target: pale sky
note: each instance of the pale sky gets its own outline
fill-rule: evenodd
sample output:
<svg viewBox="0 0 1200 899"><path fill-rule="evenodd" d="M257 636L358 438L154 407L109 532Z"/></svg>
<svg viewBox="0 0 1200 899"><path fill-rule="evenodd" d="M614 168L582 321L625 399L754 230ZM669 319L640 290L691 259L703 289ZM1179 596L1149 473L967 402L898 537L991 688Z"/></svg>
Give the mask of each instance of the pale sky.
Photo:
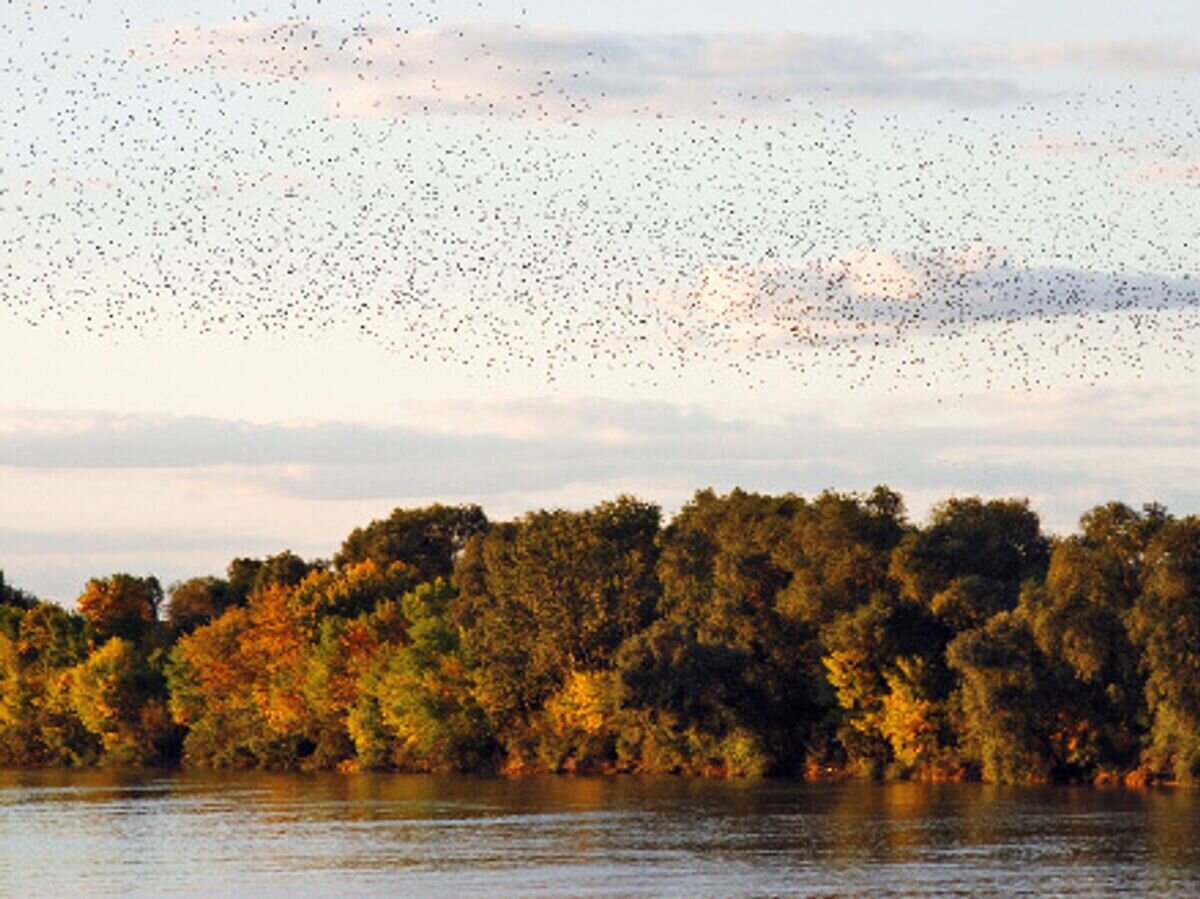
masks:
<svg viewBox="0 0 1200 899"><path fill-rule="evenodd" d="M905 493L914 519L950 494L1029 495L1049 528L1063 533L1099 501L1164 502L1179 514L1200 510L1200 400L1194 387L1200 291L1200 9L1191 3L717 2L177 2L43 4L18 1L0 9L0 69L9 99L0 109L0 563L10 583L70 603L90 576L122 571L173 579L221 571L232 556L290 550L329 557L350 529L409 503L473 501L498 518L545 506L577 508L628 491L676 510L696 489L865 490L884 482Z"/></svg>

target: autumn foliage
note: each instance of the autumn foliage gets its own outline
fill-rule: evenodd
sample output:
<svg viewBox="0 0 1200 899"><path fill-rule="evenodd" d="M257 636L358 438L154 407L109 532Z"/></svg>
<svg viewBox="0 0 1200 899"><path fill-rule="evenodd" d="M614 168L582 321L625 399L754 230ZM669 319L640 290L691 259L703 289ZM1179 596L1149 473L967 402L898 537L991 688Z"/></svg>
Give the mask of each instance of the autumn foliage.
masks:
<svg viewBox="0 0 1200 899"><path fill-rule="evenodd" d="M899 495L881 487L868 494L780 495L702 491L665 525L658 507L626 496L581 512L539 510L512 521L492 522L475 506L402 510L354 531L329 563L284 553L264 559L234 558L223 577L203 576L172 585L166 596L155 578L118 574L89 581L71 613L0 583L0 765L168 765L357 770L534 772L651 772L723 776L774 775L978 778L993 782L1193 780L1200 776L1200 519L1112 503L1089 511L1076 535L1050 540L1024 500L951 499L936 507L923 527L907 522Z"/></svg>

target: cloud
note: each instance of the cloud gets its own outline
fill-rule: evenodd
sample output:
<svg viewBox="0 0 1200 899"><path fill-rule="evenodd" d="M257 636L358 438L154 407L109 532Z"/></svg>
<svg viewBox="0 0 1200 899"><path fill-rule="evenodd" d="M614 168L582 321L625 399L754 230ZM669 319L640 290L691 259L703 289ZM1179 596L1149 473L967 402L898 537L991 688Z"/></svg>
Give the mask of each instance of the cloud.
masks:
<svg viewBox="0 0 1200 899"><path fill-rule="evenodd" d="M1002 250L980 244L919 254L878 251L855 252L801 266L725 266L698 274L692 285L653 297L668 324L669 341L680 347L708 345L752 345L767 349L821 348L849 344L893 344L915 338L956 336L971 328L1118 315L1138 315L1137 326L1148 333L1155 328L1154 313L1200 311L1200 280L1136 272L1108 272L1060 267L1028 268L1014 264Z"/></svg>
<svg viewBox="0 0 1200 899"><path fill-rule="evenodd" d="M930 503L952 494L1027 495L1052 529L1071 530L1080 513L1102 500L1162 501L1182 513L1200 508L1200 461L1193 451L1200 439L1200 403L1193 391L1128 388L1005 397L994 393L940 404L920 398L879 400L839 412L844 403L823 413L722 417L694 407L580 398L431 404L419 410L424 425L380 427L330 423L290 426L191 418L31 412L4 415L0 438L0 563L13 583L62 599L75 595L88 576L123 570L156 573L165 580L221 570L232 555L293 549L308 556L331 554L350 530L399 506L433 502L480 502L493 517L507 517L541 506L581 507L626 491L660 502L671 512L703 486L814 494L826 488L865 490L884 482L902 491L919 519Z"/></svg>
<svg viewBox="0 0 1200 899"><path fill-rule="evenodd" d="M131 55L145 64L196 74L229 74L284 83L307 83L325 91L327 115L395 118L420 114L462 113L558 119L590 114L740 115L802 100L829 99L859 103L930 102L975 106L1007 102L1029 95L1027 76L1050 70L1153 76L1200 72L1200 44L1177 42L1069 42L1001 45L956 43L894 33L846 37L789 32L652 35L590 33L534 26L473 23L425 28L405 28L381 19L346 28L310 21L273 22L241 19L211 26L179 25L160 27Z"/></svg>
<svg viewBox="0 0 1200 899"><path fill-rule="evenodd" d="M738 114L752 108L773 107L803 98L832 98L862 102L933 101L973 106L1013 99L1021 92L1011 79L982 70L978 61L909 36L824 37L799 33L642 36L586 33L546 28L474 24L426 29L403 29L379 20L347 30L310 22L273 23L240 20L210 27L196 25L160 28L132 55L144 63L194 74L231 74L279 82L304 82L325 89L329 115L397 117L428 113L504 114L537 118L642 112L696 115Z"/></svg>
<svg viewBox="0 0 1200 899"><path fill-rule="evenodd" d="M1029 69L1075 69L1105 74L1132 75L1188 75L1200 72L1200 43L1156 40L1152 41L1111 41L1030 43L1008 46L978 46L969 50L969 55L981 61L998 62Z"/></svg>
<svg viewBox="0 0 1200 899"><path fill-rule="evenodd" d="M1149 165L1126 173L1125 180L1139 183L1154 184L1200 184L1200 162Z"/></svg>
<svg viewBox="0 0 1200 899"><path fill-rule="evenodd" d="M595 446L634 453L667 437L704 434L716 437L736 427L701 412L660 403L575 402L567 400L520 400L497 405L477 403L423 404L421 426L376 427L332 422L304 424L256 424L214 418L16 411L0 413L0 467L35 469L217 469L223 467L260 468L266 477L282 484L304 481L315 467L345 465L389 467L413 458L448 469L464 464L475 455L520 448L535 448L539 460L569 459L580 447Z"/></svg>
<svg viewBox="0 0 1200 899"><path fill-rule="evenodd" d="M1102 396L1065 390L1041 397L965 399L949 418L938 403L914 400L907 410L897 399L874 412L860 408L844 423L832 413L731 418L664 402L624 402L594 399L529 399L485 404L474 401L443 402L422 407L423 426L373 426L332 423L291 426L160 416L42 414L62 426L0 434L0 463L12 476L24 472L50 477L77 471L81 476L164 477L192 482L196 494L254 483L252 499L274 494L303 500L360 501L402 496L485 496L516 491L555 491L567 484L621 478L682 478L696 485L765 476L776 486L799 472L821 474L832 486L848 475L894 463L901 474L912 477L909 465L942 458L956 446L1008 448L1019 457L1031 446L1054 445L1067 455L1082 448L1114 454L1149 442L1174 454L1200 441L1200 400L1167 391L1150 401L1142 391L1113 389ZM854 425L851 421L885 421L890 413L904 424ZM29 411L21 416L27 422L43 416ZM973 421L966 413L987 410Z"/></svg>

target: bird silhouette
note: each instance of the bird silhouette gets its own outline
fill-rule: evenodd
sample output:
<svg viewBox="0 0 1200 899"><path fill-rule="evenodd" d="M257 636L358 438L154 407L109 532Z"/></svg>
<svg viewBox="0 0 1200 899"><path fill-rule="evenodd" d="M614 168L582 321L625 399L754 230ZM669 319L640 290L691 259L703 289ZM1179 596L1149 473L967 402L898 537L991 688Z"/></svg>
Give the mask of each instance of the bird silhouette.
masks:
<svg viewBox="0 0 1200 899"><path fill-rule="evenodd" d="M885 88L812 73L798 54L787 77L705 66L706 53L749 58L776 45L766 38L642 38L545 29L518 7L476 3L469 14L433 0L360 5L294 1L282 16L275 4L223 3L171 21L74 0L60 5L10 1L0 20L0 70L7 84L0 175L0 308L21 325L130 340L173 330L254 340L269 334L312 337L344 331L412 361L454 363L483 378L518 370L653 383L698 372L755 383L835 372L849 389L895 382L944 391L971 374L988 387L1042 388L1165 367L1194 371L1198 314L1194 204L1200 180L1195 77L1151 85L1099 82L1072 92L1005 91L967 81L958 95L920 70L909 77L907 102L889 106Z"/></svg>

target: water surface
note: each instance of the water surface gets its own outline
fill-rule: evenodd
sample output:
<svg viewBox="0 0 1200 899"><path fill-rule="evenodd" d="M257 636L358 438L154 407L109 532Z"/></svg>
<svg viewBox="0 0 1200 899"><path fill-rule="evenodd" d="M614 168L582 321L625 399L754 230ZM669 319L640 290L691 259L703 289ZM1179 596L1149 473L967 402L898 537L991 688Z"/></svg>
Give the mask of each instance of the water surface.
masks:
<svg viewBox="0 0 1200 899"><path fill-rule="evenodd" d="M316 896L532 896L559 895L704 896L973 894L980 895L1200 895L1200 795L1186 791L1132 791L1079 788L1021 789L966 785L696 781L664 778L534 778L517 780L379 775L180 774L101 772L0 772L0 893L25 896L191 895Z"/></svg>

